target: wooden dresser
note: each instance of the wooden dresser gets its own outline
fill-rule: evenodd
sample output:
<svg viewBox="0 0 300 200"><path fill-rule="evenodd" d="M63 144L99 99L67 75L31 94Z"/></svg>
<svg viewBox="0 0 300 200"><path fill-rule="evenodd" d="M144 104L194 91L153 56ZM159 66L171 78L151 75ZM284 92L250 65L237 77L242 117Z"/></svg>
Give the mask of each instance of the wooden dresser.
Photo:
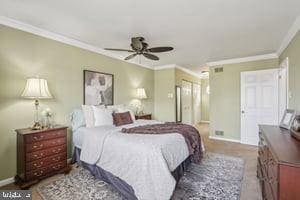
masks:
<svg viewBox="0 0 300 200"><path fill-rule="evenodd" d="M257 175L260 181L262 191L263 199L270 200L295 200L300 199L300 141L293 138L290 134L288 130L282 129L276 126L259 125L259 148L258 152Z"/></svg>
<svg viewBox="0 0 300 200"><path fill-rule="evenodd" d="M15 178L17 183L22 189L27 188L33 184L37 183L41 179L51 176L55 174L65 172L66 174L69 170L67 163L67 127L55 127L57 128L38 130L24 129L20 129L16 130L17 134L17 174Z"/></svg>
<svg viewBox="0 0 300 200"><path fill-rule="evenodd" d="M135 115L136 120L141 119L147 120L151 120L152 119L152 115L150 114L143 114L141 115Z"/></svg>

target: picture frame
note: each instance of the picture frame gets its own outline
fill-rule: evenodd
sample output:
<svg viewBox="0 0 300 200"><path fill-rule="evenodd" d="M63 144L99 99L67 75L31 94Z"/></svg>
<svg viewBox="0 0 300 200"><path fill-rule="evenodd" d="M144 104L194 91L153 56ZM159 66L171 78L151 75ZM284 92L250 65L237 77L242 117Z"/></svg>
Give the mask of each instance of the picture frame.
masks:
<svg viewBox="0 0 300 200"><path fill-rule="evenodd" d="M86 105L113 105L114 103L114 75L112 74L107 73L88 70L84 70L83 73L83 103Z"/></svg>
<svg viewBox="0 0 300 200"><path fill-rule="evenodd" d="M296 111L291 109L286 109L284 114L282 118L279 126L282 128L284 128L290 130L294 121L296 115Z"/></svg>

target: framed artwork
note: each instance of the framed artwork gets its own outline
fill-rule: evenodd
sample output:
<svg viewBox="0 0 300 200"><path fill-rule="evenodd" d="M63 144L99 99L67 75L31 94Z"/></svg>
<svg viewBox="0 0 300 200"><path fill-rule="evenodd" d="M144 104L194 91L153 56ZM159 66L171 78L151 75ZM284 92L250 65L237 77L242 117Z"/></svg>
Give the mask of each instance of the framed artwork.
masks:
<svg viewBox="0 0 300 200"><path fill-rule="evenodd" d="M113 105L114 93L113 95L114 82L114 78L113 74L109 74L100 72L85 70L84 71L84 104L87 105Z"/></svg>
<svg viewBox="0 0 300 200"><path fill-rule="evenodd" d="M283 128L290 130L291 127L296 115L296 111L295 110L287 109L286 110L284 114L280 123L280 127Z"/></svg>

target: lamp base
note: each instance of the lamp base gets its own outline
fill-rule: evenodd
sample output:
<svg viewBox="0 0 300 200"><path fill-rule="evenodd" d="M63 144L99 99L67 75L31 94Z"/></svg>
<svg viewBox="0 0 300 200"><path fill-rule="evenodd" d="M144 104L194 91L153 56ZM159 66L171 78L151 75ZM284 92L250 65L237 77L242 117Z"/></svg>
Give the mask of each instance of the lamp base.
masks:
<svg viewBox="0 0 300 200"><path fill-rule="evenodd" d="M41 124L39 122L35 122L32 128L30 129L33 130L41 130L42 128Z"/></svg>

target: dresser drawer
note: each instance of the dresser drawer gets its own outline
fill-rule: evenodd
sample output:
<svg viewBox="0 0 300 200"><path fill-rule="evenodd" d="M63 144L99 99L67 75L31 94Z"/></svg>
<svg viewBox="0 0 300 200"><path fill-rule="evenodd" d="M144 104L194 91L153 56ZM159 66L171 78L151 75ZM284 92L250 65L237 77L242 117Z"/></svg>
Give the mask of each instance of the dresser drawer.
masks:
<svg viewBox="0 0 300 200"><path fill-rule="evenodd" d="M25 135L25 143L33 143L35 142L47 140L56 138L66 136L67 132L66 129L61 129L63 130L57 130L40 133L37 133Z"/></svg>
<svg viewBox="0 0 300 200"><path fill-rule="evenodd" d="M32 152L48 148L61 145L66 144L66 137L62 137L60 138L59 138L43 141L32 143L26 144L26 153Z"/></svg>
<svg viewBox="0 0 300 200"><path fill-rule="evenodd" d="M58 146L47 149L34 152L30 153L27 153L26 156L26 162L30 162L36 160L57 154L63 153L66 152L66 145L60 145L62 146Z"/></svg>
<svg viewBox="0 0 300 200"><path fill-rule="evenodd" d="M55 163L58 162L62 161L67 159L67 154L65 153L61 153L63 154L59 154L52 156L37 160L32 162L26 163L26 170L27 172L41 168L43 168Z"/></svg>
<svg viewBox="0 0 300 200"><path fill-rule="evenodd" d="M26 179L29 180L37 179L46 175L51 174L49 173L53 172L63 169L65 166L66 168L67 163L65 161L61 161L61 162L56 163L44 168L39 169L31 171L32 172L27 172L26 175Z"/></svg>

